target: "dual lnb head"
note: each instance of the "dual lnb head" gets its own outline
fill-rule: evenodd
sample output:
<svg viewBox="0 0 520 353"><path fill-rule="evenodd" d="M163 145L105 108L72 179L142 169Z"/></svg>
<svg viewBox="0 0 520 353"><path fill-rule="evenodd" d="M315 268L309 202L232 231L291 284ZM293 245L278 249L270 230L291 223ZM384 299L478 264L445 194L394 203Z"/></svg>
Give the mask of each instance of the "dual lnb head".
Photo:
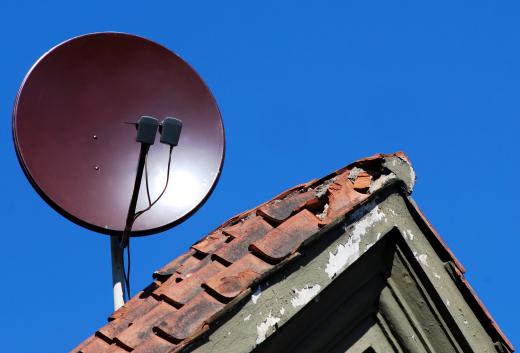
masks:
<svg viewBox="0 0 520 353"><path fill-rule="evenodd" d="M147 116L142 116L138 121L136 125L137 133L136 141L148 145L153 145L157 131L158 129L161 135L160 140L161 143L167 144L172 148L178 144L182 127L182 121L176 118L168 117L164 119L161 123L155 118Z"/></svg>

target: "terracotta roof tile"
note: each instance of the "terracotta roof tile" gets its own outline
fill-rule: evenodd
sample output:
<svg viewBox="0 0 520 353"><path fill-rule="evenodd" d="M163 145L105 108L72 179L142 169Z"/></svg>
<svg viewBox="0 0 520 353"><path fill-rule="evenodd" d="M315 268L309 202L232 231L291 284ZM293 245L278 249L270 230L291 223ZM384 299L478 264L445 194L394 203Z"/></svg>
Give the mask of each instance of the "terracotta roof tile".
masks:
<svg viewBox="0 0 520 353"><path fill-rule="evenodd" d="M253 281L272 268L273 266L251 254L247 254L241 259L230 266L223 271L205 281L205 285L224 298L228 300L236 297L243 291L249 288Z"/></svg>
<svg viewBox="0 0 520 353"><path fill-rule="evenodd" d="M277 262L295 252L306 239L318 231L319 219L312 213L305 209L290 218L279 226L268 233L262 238L252 244L251 247L254 251L271 260Z"/></svg>
<svg viewBox="0 0 520 353"><path fill-rule="evenodd" d="M216 317L230 309L251 292L251 288L256 282L285 265L306 242L311 237L317 233L320 227L343 217L354 208L367 200L371 194L389 185L386 180L403 183L405 192L410 193L416 178L407 158L401 151L390 155L381 154L360 160L322 178L293 187L254 209L233 217L191 247L189 251L153 274L158 280L109 317L110 322L71 352L93 353L102 352L122 353L126 351L137 353L173 353L181 349L209 329ZM444 244L448 258L453 258L459 269L464 270ZM489 316L493 326L500 333L499 329ZM504 343L512 349L504 335ZM442 245L442 239L435 233Z"/></svg>
<svg viewBox="0 0 520 353"><path fill-rule="evenodd" d="M194 255L189 257L176 271L178 273L184 276L197 272L197 271L211 262L210 256L209 256L202 254L203 258L201 259L197 256L201 253L195 253Z"/></svg>
<svg viewBox="0 0 520 353"><path fill-rule="evenodd" d="M216 261L211 261L206 265L195 272L185 279L178 282L179 278L172 276L153 293L176 305L183 305L203 290L201 286L202 282L203 282L212 276L225 269L225 266Z"/></svg>
<svg viewBox="0 0 520 353"><path fill-rule="evenodd" d="M232 263L240 259L249 252L248 248L251 243L263 237L269 231L274 228L270 225L259 216L255 216L228 228L223 231L233 238L230 242L226 244L214 253L214 256L219 258L228 263Z"/></svg>
<svg viewBox="0 0 520 353"><path fill-rule="evenodd" d="M353 188L362 192L366 192L369 188L371 184L372 180L372 176L366 172L364 171L363 171L358 174L357 175L354 181Z"/></svg>
<svg viewBox="0 0 520 353"><path fill-rule="evenodd" d="M324 223L328 223L353 209L357 205L368 198L369 195L360 193L354 189L354 187L348 176L350 171L347 171L337 176L333 183L328 187L328 211Z"/></svg>
<svg viewBox="0 0 520 353"><path fill-rule="evenodd" d="M212 296L205 292L201 292L186 305L178 311L173 314L172 317L167 320L163 320L153 325L157 331L159 335L171 338L173 340L183 340L201 330L205 321L222 309L224 308L224 304L213 298Z"/></svg>
<svg viewBox="0 0 520 353"><path fill-rule="evenodd" d="M212 233L198 242L192 246L192 248L202 253L208 254L212 253L221 247L226 241L229 238L223 234L222 231L217 231Z"/></svg>
<svg viewBox="0 0 520 353"><path fill-rule="evenodd" d="M73 352L88 353L103 353L108 349L110 345L105 341L95 336L91 336L80 345L71 351L71 353Z"/></svg>
<svg viewBox="0 0 520 353"><path fill-rule="evenodd" d="M154 334L149 336L145 341L134 350L133 349L132 353L167 353L177 346L176 345Z"/></svg>
<svg viewBox="0 0 520 353"><path fill-rule="evenodd" d="M318 198L314 190L310 189L306 191L293 193L282 199L277 199L262 206L257 211L258 214L270 220L278 223L282 222L296 212L304 208L307 204L314 205L318 203Z"/></svg>
<svg viewBox="0 0 520 353"><path fill-rule="evenodd" d="M122 348L116 344L112 344L104 353L128 353L128 351Z"/></svg>
<svg viewBox="0 0 520 353"><path fill-rule="evenodd" d="M167 277L175 273L180 266L194 255L196 251L192 249L190 249L187 253L180 255L180 256L169 263L161 269L154 272L153 275L154 278L162 278Z"/></svg>
<svg viewBox="0 0 520 353"><path fill-rule="evenodd" d="M159 303L159 302L152 297L140 298L139 295L132 299L116 312L111 315L111 320L104 326L98 330L98 334L102 335L109 340L111 340L116 336L127 328L137 319L148 312Z"/></svg>
<svg viewBox="0 0 520 353"><path fill-rule="evenodd" d="M129 327L116 337L115 340L124 347L131 349L134 349L147 340L153 334L152 329L156 326L175 317L178 310L169 304L161 302L147 313L135 321L133 325Z"/></svg>

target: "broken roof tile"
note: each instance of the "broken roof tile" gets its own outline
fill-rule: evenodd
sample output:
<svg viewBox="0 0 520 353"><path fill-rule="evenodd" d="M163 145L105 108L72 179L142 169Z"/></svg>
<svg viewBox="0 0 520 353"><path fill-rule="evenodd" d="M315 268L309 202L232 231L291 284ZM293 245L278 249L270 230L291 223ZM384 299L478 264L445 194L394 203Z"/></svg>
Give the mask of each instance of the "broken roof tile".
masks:
<svg viewBox="0 0 520 353"><path fill-rule="evenodd" d="M202 239L192 246L192 248L202 253L206 254L210 254L218 249L226 242L227 238L221 231L217 231L212 233L206 237Z"/></svg>
<svg viewBox="0 0 520 353"><path fill-rule="evenodd" d="M162 302L160 302L157 306L137 320L129 327L116 337L114 340L126 348L133 349L148 339L153 333L152 331L153 327L159 325L163 322L171 320L174 317L178 310L169 304Z"/></svg>
<svg viewBox="0 0 520 353"><path fill-rule="evenodd" d="M296 192L289 195L282 199L277 199L262 206L257 210L257 214L261 215L269 220L280 223L289 217L294 213L297 212L303 208L308 204L312 205L318 203L318 199L314 190L311 189L304 192Z"/></svg>
<svg viewBox="0 0 520 353"><path fill-rule="evenodd" d="M226 268L226 267L217 261L212 261L185 279L179 282L176 281L179 279L171 277L158 288L154 293L155 294L176 305L183 305L203 290L201 286L202 282Z"/></svg>
<svg viewBox="0 0 520 353"><path fill-rule="evenodd" d="M205 321L222 309L223 309L225 305L212 297L212 296L205 292L201 292L186 305L177 311L170 320L163 320L154 324L155 329L161 336L168 337L172 340L182 340L193 335L203 328Z"/></svg>
<svg viewBox="0 0 520 353"><path fill-rule="evenodd" d="M327 224L338 217L343 215L348 212L354 207L369 197L367 195L357 192L354 187L348 176L349 172L347 171L336 177L335 181L328 187L328 209L326 217L323 223Z"/></svg>
<svg viewBox="0 0 520 353"><path fill-rule="evenodd" d="M248 247L253 242L261 238L268 232L274 228L270 225L259 216L255 216L224 230L224 232L235 238L215 252L213 256L218 257L228 263L233 263L249 253Z"/></svg>
<svg viewBox="0 0 520 353"><path fill-rule="evenodd" d="M372 176L365 171L360 171L362 172L358 173L354 181L353 188L362 192L363 192L367 191L370 187L372 179Z"/></svg>
<svg viewBox="0 0 520 353"><path fill-rule="evenodd" d="M318 231L318 227L319 219L309 211L305 209L290 218L279 226L268 233L261 239L251 244L251 248L255 251L269 259L276 262L280 261L284 258L295 252L306 239Z"/></svg>
<svg viewBox="0 0 520 353"><path fill-rule="evenodd" d="M205 285L224 298L228 300L234 298L249 287L255 279L259 278L264 273L274 267L257 257L251 254L248 254L227 268L225 270L210 278L205 283Z"/></svg>

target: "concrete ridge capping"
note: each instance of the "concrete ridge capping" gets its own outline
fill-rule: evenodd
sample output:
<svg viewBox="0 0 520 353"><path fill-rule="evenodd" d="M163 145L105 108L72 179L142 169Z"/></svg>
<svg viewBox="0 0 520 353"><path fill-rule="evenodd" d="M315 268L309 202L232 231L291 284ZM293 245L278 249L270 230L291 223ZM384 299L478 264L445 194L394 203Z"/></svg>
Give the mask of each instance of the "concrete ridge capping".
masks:
<svg viewBox="0 0 520 353"><path fill-rule="evenodd" d="M298 256L301 248L306 246L321 233L320 229L339 223L346 215L370 201L372 196L391 186L401 191L408 201L415 183L416 176L408 158L402 151L390 154L379 154L356 161L322 178L298 185L253 209L233 217L191 246L189 250L153 274L154 281L108 318L109 322L77 347L70 352L77 353L122 353L126 352L145 353L173 353L189 349L194 341L219 325L219 318L236 308L241 301L251 296L252 288ZM432 232L439 248L449 262L453 263L455 275L461 278L469 291L477 308L512 352L513 348L463 278L464 269L418 209L421 219Z"/></svg>

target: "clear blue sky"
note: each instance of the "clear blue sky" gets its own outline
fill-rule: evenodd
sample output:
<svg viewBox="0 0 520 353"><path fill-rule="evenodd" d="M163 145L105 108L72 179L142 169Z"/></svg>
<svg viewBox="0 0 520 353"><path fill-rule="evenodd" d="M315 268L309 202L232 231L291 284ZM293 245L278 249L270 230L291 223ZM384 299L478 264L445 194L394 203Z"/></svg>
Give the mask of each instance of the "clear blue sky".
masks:
<svg viewBox="0 0 520 353"><path fill-rule="evenodd" d="M129 32L155 40L178 53L196 69L214 93L222 112L227 134L227 155L222 177L212 197L196 215L172 231L133 241L133 289L140 289L151 281L151 273L188 248L193 242L235 214L259 204L291 186L326 174L356 159L379 152L406 151L419 175L413 197L464 265L472 285L513 344L520 345L519 258L518 174L520 98L520 10L518 3L501 1L435 2L436 6L414 2L320 1L313 2L247 1L148 1L146 5L121 1L17 1L3 1L0 6L1 65L0 106L2 118L0 132L3 195L0 207L2 222L0 253L0 345L3 352L66 352L104 323L112 308L108 237L85 230L61 217L43 202L25 179L13 149L11 134L11 109L19 84L32 63L49 48L70 37L91 32L109 30Z"/></svg>

